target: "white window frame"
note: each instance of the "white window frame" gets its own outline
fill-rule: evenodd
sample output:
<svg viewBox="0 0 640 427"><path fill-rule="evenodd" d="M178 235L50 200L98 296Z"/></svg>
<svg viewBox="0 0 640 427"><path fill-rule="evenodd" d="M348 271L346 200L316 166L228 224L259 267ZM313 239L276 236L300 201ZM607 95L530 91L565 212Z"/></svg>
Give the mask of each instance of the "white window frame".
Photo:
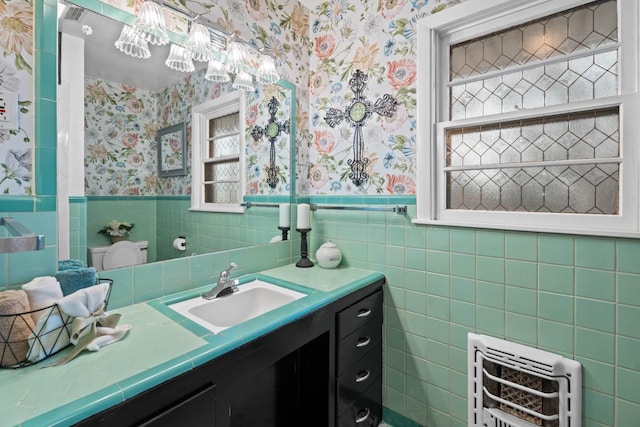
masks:
<svg viewBox="0 0 640 427"><path fill-rule="evenodd" d="M417 224L428 224L611 236L640 237L639 210L639 189L640 117L638 85L639 79L638 25L640 18L637 0L618 0L619 75L617 96L570 104L511 112L500 114L501 121L516 120L557 113L587 111L608 106L620 106L621 162L620 166L619 215L517 212L446 209L445 150L444 135L453 125L448 119L448 101L449 46L589 3L594 0L467 0L462 4L428 16L418 22L418 81L417 85L418 123L426 123L417 129L417 218L412 221ZM485 121L495 116L486 115L476 119L456 120L456 127L472 125L480 120Z"/></svg>
<svg viewBox="0 0 640 427"><path fill-rule="evenodd" d="M245 140L246 128L245 97L243 91L234 91L202 104L192 107L192 173L191 210L198 211L236 213L244 213L244 208L241 204L246 185L246 159ZM238 203L206 203L204 196L204 164L207 159L204 157L207 152L209 122L214 119L235 113L239 114L240 145L239 154L240 181L239 186Z"/></svg>

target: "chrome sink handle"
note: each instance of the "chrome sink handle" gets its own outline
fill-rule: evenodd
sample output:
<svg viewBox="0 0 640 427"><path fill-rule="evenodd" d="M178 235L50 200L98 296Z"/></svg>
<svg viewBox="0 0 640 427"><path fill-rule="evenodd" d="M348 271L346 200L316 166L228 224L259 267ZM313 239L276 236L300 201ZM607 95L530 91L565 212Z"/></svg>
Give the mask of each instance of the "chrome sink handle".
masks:
<svg viewBox="0 0 640 427"><path fill-rule="evenodd" d="M238 264L231 262L229 268L220 272L218 278L217 283L215 287L209 291L202 294L202 297L208 300L230 294L234 292L238 291L237 285L240 283L237 279L233 280L229 279L231 270L237 267Z"/></svg>
<svg viewBox="0 0 640 427"><path fill-rule="evenodd" d="M219 275L218 280L218 284L220 281L224 281L224 282L228 281L229 275L230 277L230 272L232 269L237 267L237 264L233 262L231 262L229 268L225 270L222 271Z"/></svg>

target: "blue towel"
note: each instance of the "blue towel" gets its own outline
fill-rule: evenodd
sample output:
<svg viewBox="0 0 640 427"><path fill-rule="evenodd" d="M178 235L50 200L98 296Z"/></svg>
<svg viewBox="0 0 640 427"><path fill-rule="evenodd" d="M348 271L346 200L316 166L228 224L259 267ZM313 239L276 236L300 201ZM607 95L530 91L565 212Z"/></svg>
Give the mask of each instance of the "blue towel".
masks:
<svg viewBox="0 0 640 427"><path fill-rule="evenodd" d="M69 259L67 260L62 260L58 261L58 271L62 271L85 268L84 262L80 260L74 259L75 260Z"/></svg>
<svg viewBox="0 0 640 427"><path fill-rule="evenodd" d="M87 268L80 268L69 270L60 271L55 274L55 277L59 282L64 296L68 295L78 290L92 286L98 283L96 271L94 267Z"/></svg>

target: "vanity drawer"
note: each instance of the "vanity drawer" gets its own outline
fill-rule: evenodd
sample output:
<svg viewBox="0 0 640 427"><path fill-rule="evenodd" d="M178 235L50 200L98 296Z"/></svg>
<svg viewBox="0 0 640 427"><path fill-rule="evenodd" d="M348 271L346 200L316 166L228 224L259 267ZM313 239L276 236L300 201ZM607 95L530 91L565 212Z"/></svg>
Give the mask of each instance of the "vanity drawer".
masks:
<svg viewBox="0 0 640 427"><path fill-rule="evenodd" d="M381 377L382 367L382 355L380 349L374 349L368 353L362 358L345 370L345 372L337 378L337 394L338 404L337 413L340 414L350 407L364 392Z"/></svg>
<svg viewBox="0 0 640 427"><path fill-rule="evenodd" d="M383 309L382 302L382 289L361 300L342 311L338 313L338 340L341 340L363 325L371 319L381 314Z"/></svg>
<svg viewBox="0 0 640 427"><path fill-rule="evenodd" d="M345 409L338 417L338 427L377 427L382 420L382 379L380 375L370 386L367 390L348 406Z"/></svg>
<svg viewBox="0 0 640 427"><path fill-rule="evenodd" d="M377 316L369 321L360 328L338 342L338 347L337 368L339 376L355 362L371 350L377 348L380 352L382 337L382 316Z"/></svg>

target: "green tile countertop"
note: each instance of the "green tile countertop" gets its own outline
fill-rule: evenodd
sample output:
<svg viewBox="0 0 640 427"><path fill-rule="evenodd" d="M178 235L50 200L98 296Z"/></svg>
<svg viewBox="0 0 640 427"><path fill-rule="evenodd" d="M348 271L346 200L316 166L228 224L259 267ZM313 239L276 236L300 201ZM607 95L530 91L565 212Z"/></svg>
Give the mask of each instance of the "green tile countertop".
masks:
<svg viewBox="0 0 640 427"><path fill-rule="evenodd" d="M242 285L257 278L269 279L279 285L306 293L306 297L216 334L174 312L166 305L196 296L209 289L211 285L118 309L113 311L122 314L121 324L130 324L132 328L124 339L96 352L84 352L64 366L42 368L67 353L68 349L51 358L33 366L17 369L0 369L0 410L3 426L68 426L119 403L169 379L188 371L283 325L292 322L317 309L384 277L381 273L347 267L328 270L317 267L303 268L287 265L238 278Z"/></svg>

